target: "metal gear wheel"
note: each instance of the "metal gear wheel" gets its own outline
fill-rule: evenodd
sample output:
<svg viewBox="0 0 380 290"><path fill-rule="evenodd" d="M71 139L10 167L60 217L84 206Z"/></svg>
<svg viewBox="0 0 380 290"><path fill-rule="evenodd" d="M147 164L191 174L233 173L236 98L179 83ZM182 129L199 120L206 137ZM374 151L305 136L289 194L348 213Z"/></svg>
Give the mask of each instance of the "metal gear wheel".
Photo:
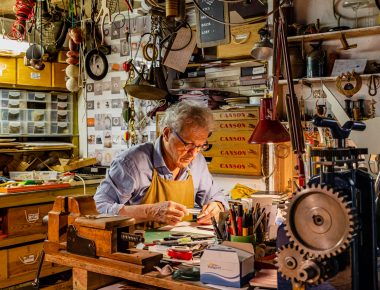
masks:
<svg viewBox="0 0 380 290"><path fill-rule="evenodd" d="M287 235L292 242L311 257L329 258L338 254L345 250L348 246L352 238L354 231L354 217L350 206L348 202L336 192L326 186L314 185L306 186L298 190L294 195L286 211L286 224L285 229Z"/></svg>
<svg viewBox="0 0 380 290"><path fill-rule="evenodd" d="M292 244L286 244L281 247L277 253L277 264L278 270L281 274L283 278L292 280L292 282L297 282L296 280L298 273L299 268L304 261L305 253L296 246Z"/></svg>

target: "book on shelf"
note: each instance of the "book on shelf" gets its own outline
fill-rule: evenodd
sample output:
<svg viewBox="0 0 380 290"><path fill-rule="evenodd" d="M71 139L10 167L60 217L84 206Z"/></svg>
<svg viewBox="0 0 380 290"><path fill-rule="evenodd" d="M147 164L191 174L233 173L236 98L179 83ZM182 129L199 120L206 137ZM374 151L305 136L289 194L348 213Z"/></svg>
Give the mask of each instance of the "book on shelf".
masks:
<svg viewBox="0 0 380 290"><path fill-rule="evenodd" d="M267 71L265 66L263 65L264 66L250 67L241 67L241 77L250 76L266 74Z"/></svg>

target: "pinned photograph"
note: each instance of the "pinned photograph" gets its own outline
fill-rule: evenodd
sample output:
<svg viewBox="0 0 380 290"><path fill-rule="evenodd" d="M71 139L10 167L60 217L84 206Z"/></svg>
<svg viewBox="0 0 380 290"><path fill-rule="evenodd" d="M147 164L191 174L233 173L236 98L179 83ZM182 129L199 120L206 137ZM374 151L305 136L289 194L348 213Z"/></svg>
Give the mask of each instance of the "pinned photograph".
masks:
<svg viewBox="0 0 380 290"><path fill-rule="evenodd" d="M95 135L89 135L88 138L88 144L95 144Z"/></svg>
<svg viewBox="0 0 380 290"><path fill-rule="evenodd" d="M120 127L121 125L121 117L112 117L112 126L115 127Z"/></svg>
<svg viewBox="0 0 380 290"><path fill-rule="evenodd" d="M89 93L94 92L94 84L92 83L87 83L86 86L86 91Z"/></svg>
<svg viewBox="0 0 380 290"><path fill-rule="evenodd" d="M111 130L112 126L112 116L109 114L95 114L95 129L96 131Z"/></svg>
<svg viewBox="0 0 380 290"><path fill-rule="evenodd" d="M111 89L111 83L110 81L106 81L105 83L104 81L102 87L103 91L110 91Z"/></svg>
<svg viewBox="0 0 380 290"><path fill-rule="evenodd" d="M111 40L120 39L120 21L115 22L112 26L111 24Z"/></svg>
<svg viewBox="0 0 380 290"><path fill-rule="evenodd" d="M121 41L120 39L120 56L129 56L130 54L129 44L128 43L126 39L122 39Z"/></svg>
<svg viewBox="0 0 380 290"><path fill-rule="evenodd" d="M95 125L95 118L87 118L87 126L90 127L94 127Z"/></svg>
<svg viewBox="0 0 380 290"><path fill-rule="evenodd" d="M101 82L95 82L94 85L94 91L95 93L93 94L98 95L102 95L103 91L103 83Z"/></svg>
<svg viewBox="0 0 380 290"><path fill-rule="evenodd" d="M111 102L111 107L114 108L122 108L122 99L112 99Z"/></svg>
<svg viewBox="0 0 380 290"><path fill-rule="evenodd" d="M111 93L114 94L120 94L120 77L112 77L111 80Z"/></svg>
<svg viewBox="0 0 380 290"><path fill-rule="evenodd" d="M111 53L114 54L119 53L120 51L120 45L118 44L114 45L111 45Z"/></svg>
<svg viewBox="0 0 380 290"><path fill-rule="evenodd" d="M105 148L112 148L112 135L111 131L106 131L108 130L104 131L103 140L104 149Z"/></svg>
<svg viewBox="0 0 380 290"><path fill-rule="evenodd" d="M92 101L87 101L87 110L94 110L94 105L95 107L94 100L90 100Z"/></svg>

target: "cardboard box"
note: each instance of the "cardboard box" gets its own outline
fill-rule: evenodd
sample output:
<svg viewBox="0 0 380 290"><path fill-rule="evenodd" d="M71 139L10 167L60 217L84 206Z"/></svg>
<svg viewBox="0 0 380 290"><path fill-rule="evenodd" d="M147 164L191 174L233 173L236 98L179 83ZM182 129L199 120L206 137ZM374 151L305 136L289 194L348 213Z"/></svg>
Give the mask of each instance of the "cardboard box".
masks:
<svg viewBox="0 0 380 290"><path fill-rule="evenodd" d="M5 84L15 84L16 82L16 58L8 57L0 57L0 83Z"/></svg>
<svg viewBox="0 0 380 290"><path fill-rule="evenodd" d="M224 241L221 245L213 246L205 250L200 262L200 281L204 283L208 283L225 286L240 288L252 278L254 273L254 252L253 245L249 243L241 243Z"/></svg>

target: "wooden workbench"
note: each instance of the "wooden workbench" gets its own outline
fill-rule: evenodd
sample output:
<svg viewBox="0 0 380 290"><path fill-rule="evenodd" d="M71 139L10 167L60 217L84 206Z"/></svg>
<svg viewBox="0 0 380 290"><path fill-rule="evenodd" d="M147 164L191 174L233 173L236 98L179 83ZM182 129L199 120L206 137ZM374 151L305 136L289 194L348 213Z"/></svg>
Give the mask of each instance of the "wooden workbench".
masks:
<svg viewBox="0 0 380 290"><path fill-rule="evenodd" d="M171 277L161 278L156 277L158 272L155 271L144 274L138 274L129 272L126 268L124 262L122 262L105 258L90 258L69 253L65 251L60 251L57 253L46 253L45 258L46 261L55 263L61 265L68 266L73 268L73 290L79 290L96 289L100 286L96 282L103 283L107 278L103 275L121 278L132 281L138 282L147 285L168 289L193 290L216 289L214 288L208 287L200 282L193 282L174 280Z"/></svg>

